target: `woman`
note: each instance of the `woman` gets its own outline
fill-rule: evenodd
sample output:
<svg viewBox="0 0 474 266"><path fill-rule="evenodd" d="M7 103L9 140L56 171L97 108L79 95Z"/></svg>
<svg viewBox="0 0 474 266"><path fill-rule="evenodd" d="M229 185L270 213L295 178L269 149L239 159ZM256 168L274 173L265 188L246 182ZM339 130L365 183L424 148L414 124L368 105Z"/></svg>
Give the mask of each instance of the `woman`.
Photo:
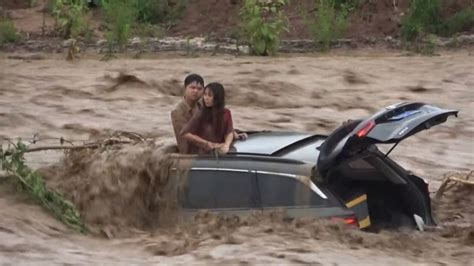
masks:
<svg viewBox="0 0 474 266"><path fill-rule="evenodd" d="M205 86L203 98L204 105L201 110L194 115L189 122L185 125L181 131L181 136L187 140L191 144L190 153L206 154L215 149L217 149L219 153L224 154L228 152L232 143L234 134L232 118L230 110L225 107L225 93L224 88L220 83L214 82Z"/></svg>

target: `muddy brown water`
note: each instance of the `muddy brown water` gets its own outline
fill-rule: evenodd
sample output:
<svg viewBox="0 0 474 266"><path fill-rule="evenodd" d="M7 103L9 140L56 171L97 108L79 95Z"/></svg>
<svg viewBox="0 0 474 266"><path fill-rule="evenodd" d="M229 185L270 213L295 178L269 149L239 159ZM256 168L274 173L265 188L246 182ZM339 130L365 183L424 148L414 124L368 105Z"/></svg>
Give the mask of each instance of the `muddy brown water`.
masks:
<svg viewBox="0 0 474 266"><path fill-rule="evenodd" d="M80 157L83 167L72 173L58 170L47 178L49 185L63 192L79 206L86 222L97 230L88 235L80 235L69 230L15 188L8 179L0 178L0 261L13 264L22 263L136 264L153 263L238 263L242 264L271 263L352 264L468 264L472 261L474 235L473 222L474 190L461 187L448 191L437 205L436 210L443 228L424 233L407 231L367 233L323 221L297 221L287 224L277 215L270 217L253 216L245 218L213 216L205 213L178 227L149 228L150 222L136 217L149 217L140 201L145 193L140 181L160 173L160 161L173 139L169 111L180 100L182 79L190 72L202 73L207 82L220 81L225 85L236 128L251 130L268 129L328 133L346 119L366 116L383 107L401 101L425 101L442 107L460 109L460 115L433 129L420 133L401 143L391 156L404 166L427 180L432 191L436 190L444 174L451 172L467 173L474 168L474 71L473 57L468 52L461 51L434 57L408 57L395 53L363 53L353 56L333 54L326 56L303 55L274 58L233 57L229 56L188 58L169 56L143 60L120 59L107 62L89 59L72 62L55 59L28 61L4 59L8 55L0 55L0 136L29 139L37 132L41 140L38 145L59 144L53 138L63 137L79 143L113 130L133 131L157 139L152 146L137 145ZM36 169L54 164L66 166L62 153L55 152L39 152L27 155L28 163Z"/></svg>

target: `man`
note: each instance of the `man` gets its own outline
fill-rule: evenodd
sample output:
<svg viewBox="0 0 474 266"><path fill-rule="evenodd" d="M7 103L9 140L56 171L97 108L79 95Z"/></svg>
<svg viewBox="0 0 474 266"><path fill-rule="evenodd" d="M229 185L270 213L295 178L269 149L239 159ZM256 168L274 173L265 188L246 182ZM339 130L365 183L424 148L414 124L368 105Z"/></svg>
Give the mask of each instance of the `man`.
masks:
<svg viewBox="0 0 474 266"><path fill-rule="evenodd" d="M180 134L181 130L185 124L189 121L196 111L200 108L200 104L201 104L199 100L202 96L204 88L204 82L203 78L199 75L195 74L190 74L185 78L184 83L184 95L182 99L171 112L172 123L177 143L178 149L180 153L189 153L189 145L186 140L181 137Z"/></svg>
<svg viewBox="0 0 474 266"><path fill-rule="evenodd" d="M174 108L171 113L171 118L179 153L187 154L192 152L188 143L185 139L180 136L180 132L183 127L202 106L201 99L203 94L204 88L204 79L200 75L196 74L190 74L185 78L184 83L184 95L181 101ZM245 139L248 137L246 133L239 134L234 130L234 139Z"/></svg>

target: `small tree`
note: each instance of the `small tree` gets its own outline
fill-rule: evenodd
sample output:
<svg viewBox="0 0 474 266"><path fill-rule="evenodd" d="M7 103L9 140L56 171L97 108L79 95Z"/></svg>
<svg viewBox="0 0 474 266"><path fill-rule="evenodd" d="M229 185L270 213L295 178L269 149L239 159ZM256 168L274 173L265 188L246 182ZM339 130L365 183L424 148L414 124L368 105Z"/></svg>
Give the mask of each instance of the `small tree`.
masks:
<svg viewBox="0 0 474 266"><path fill-rule="evenodd" d="M283 31L288 31L288 21L283 12L283 7L288 4L288 0L245 0L243 7L241 9L240 16L242 24L242 30L243 36L248 43L253 54L266 56L276 54L280 41L280 36Z"/></svg>

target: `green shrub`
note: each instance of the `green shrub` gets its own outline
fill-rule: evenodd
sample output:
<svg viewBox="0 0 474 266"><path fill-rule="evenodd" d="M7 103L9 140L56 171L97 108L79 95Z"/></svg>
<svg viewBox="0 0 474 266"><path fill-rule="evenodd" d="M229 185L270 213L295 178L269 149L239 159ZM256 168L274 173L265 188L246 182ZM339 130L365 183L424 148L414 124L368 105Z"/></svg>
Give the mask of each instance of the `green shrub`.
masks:
<svg viewBox="0 0 474 266"><path fill-rule="evenodd" d="M17 42L20 38L20 36L17 31L12 21L8 20L4 20L0 19L0 46L2 46L8 43L13 43Z"/></svg>
<svg viewBox="0 0 474 266"><path fill-rule="evenodd" d="M136 6L134 1L126 0L102 0L103 12L103 16L107 25L108 31L106 34L107 40L111 43L116 42L121 49L126 45L130 37L131 29L136 20L137 14Z"/></svg>
<svg viewBox="0 0 474 266"><path fill-rule="evenodd" d="M402 38L406 41L413 41L418 38L428 33L435 33L437 28L440 24L441 0L412 0L409 9L408 14L403 18L402 23L401 34Z"/></svg>
<svg viewBox="0 0 474 266"><path fill-rule="evenodd" d="M459 32L468 31L474 27L474 7L470 7L465 9L458 12L444 21L443 22L438 31L439 34L445 36L451 36Z"/></svg>
<svg viewBox="0 0 474 266"><path fill-rule="evenodd" d="M244 4L240 12L240 17L242 24L242 35L249 44L252 53L256 55L264 55L264 56L276 54L279 46L280 36L283 31L288 31L288 21L283 12L283 7L289 2L286 0L245 0Z"/></svg>
<svg viewBox="0 0 474 266"><path fill-rule="evenodd" d="M314 19L306 20L310 31L312 36L315 41L321 44L321 50L325 51L329 49L332 41L340 37L344 32L346 28L347 24L347 20L348 8L346 5L342 5L338 8L336 8L336 0L316 0L315 4L316 6L316 10Z"/></svg>

